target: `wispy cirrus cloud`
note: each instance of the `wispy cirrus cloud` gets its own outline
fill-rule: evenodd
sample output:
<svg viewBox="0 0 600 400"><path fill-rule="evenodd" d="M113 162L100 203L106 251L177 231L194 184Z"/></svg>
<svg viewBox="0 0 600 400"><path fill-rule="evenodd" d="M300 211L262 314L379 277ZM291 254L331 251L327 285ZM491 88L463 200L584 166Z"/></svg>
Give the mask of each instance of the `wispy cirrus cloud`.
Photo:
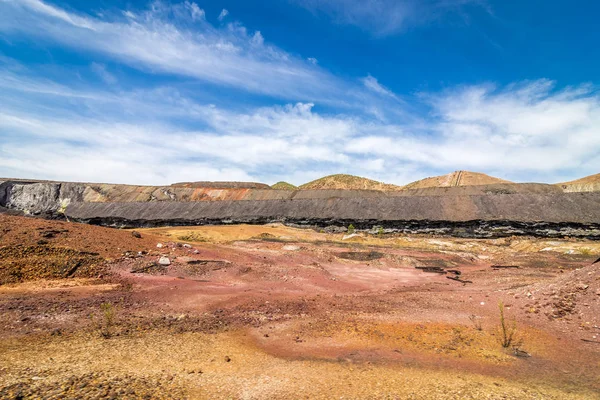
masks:
<svg viewBox="0 0 600 400"><path fill-rule="evenodd" d="M544 79L498 87L492 84L455 87L443 92L400 97L373 76L340 78L304 55L292 55L269 43L259 31L250 32L239 23L223 24L219 29L209 23L192 1L173 5L154 2L146 11L128 10L101 17L79 14L36 0L0 0L0 33L10 38L34 38L37 42L75 52L86 61L78 66L25 65L0 54L0 90L3 95L0 111L0 176L155 184L194 180L258 180L272 183L283 179L299 184L329 173L350 173L397 184L456 169L469 169L495 174L507 179L553 181L595 173L600 169L600 95L595 87L588 85L559 89L554 82ZM260 102L246 102L247 94L260 97ZM408 113L413 104L420 112ZM212 96L211 87L221 96Z"/></svg>
<svg viewBox="0 0 600 400"><path fill-rule="evenodd" d="M446 14L459 11L469 5L485 5L484 0L292 0L301 6L316 13L322 13L330 17L337 23L356 26L377 36L386 36L398 33L411 26L420 25L442 17Z"/></svg>
<svg viewBox="0 0 600 400"><path fill-rule="evenodd" d="M370 90L381 95L393 98L397 98L397 96L390 90L381 84L379 82L377 79L370 75L362 79L364 86Z"/></svg>
<svg viewBox="0 0 600 400"><path fill-rule="evenodd" d="M3 0L0 4L0 32L30 36L41 41L48 41L81 51L104 56L147 72L170 74L192 78L216 85L223 85L256 93L283 98L310 101L334 101L344 96L350 96L357 88L331 74L313 63L290 54L266 43L260 32L250 32L238 23L231 23L222 28L216 28L204 20L204 13L195 2L187 2L170 6L156 1L148 10L136 13L129 10L127 18L102 18L69 12L38 0L13 1Z"/></svg>

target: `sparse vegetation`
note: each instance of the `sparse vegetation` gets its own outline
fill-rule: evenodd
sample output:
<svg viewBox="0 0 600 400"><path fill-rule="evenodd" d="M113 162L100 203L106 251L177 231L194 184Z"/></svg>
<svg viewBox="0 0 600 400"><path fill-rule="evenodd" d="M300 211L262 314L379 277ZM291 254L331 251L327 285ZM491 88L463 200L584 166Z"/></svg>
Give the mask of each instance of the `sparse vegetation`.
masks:
<svg viewBox="0 0 600 400"><path fill-rule="evenodd" d="M208 241L204 237L197 233L188 233L188 234L177 236L177 239L181 241L188 242L204 242Z"/></svg>
<svg viewBox="0 0 600 400"><path fill-rule="evenodd" d="M353 224L350 224L348 228L348 234L352 234L355 233L355 228Z"/></svg>
<svg viewBox="0 0 600 400"><path fill-rule="evenodd" d="M474 328L478 331L482 331L482 328L481 317L473 314L470 316L469 315L469 319L473 325Z"/></svg>
<svg viewBox="0 0 600 400"><path fill-rule="evenodd" d="M517 327L515 318L511 323L506 320L504 303L500 300L499 305L500 331L500 340L502 347L507 348L511 347L512 345L516 345L517 331Z"/></svg>
<svg viewBox="0 0 600 400"><path fill-rule="evenodd" d="M109 302L100 304L100 313L99 317L94 316L96 315L91 315L92 322L96 325L96 329L99 331L101 336L105 338L110 338L113 334L115 322L116 314L115 307Z"/></svg>

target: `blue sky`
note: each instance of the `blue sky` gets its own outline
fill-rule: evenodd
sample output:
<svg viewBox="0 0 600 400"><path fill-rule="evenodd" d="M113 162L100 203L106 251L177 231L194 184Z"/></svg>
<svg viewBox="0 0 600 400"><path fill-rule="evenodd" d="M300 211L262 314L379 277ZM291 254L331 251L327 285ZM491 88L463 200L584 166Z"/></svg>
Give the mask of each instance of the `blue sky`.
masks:
<svg viewBox="0 0 600 400"><path fill-rule="evenodd" d="M600 172L600 52L596 51L600 36L596 21L600 4L592 1L390 0L322 0L128 1L0 0L0 176L119 183L159 184L195 180L250 180L271 183L282 180L298 184L332 173L349 173L397 184L462 169L477 171L517 181L559 182Z"/></svg>

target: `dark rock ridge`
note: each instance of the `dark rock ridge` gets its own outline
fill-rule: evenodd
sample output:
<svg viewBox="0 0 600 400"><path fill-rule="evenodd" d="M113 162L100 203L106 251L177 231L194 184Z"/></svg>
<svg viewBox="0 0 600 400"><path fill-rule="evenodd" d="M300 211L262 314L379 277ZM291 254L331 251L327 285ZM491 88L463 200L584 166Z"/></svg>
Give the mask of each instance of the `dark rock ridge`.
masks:
<svg viewBox="0 0 600 400"><path fill-rule="evenodd" d="M383 228L385 232L406 232L444 234L469 237L497 237L511 235L531 235L545 237L573 236L578 237L600 238L600 193L563 193L558 186L538 184L497 184L465 187L431 188L387 192L372 190L280 190L255 188L226 188L163 186L146 186L13 180L0 181L0 212L19 212L46 217L66 217L70 220L119 227L154 227L152 226L282 222L290 225L312 227L346 227L351 224L362 230Z"/></svg>
<svg viewBox="0 0 600 400"><path fill-rule="evenodd" d="M116 227L150 227L161 226L247 223L256 224L279 222L292 225L312 227L345 226L352 224L358 229L366 230L381 227L387 232L402 232L442 234L469 237L498 237L514 235L530 235L542 237L555 237L570 236L600 239L600 193L577 193L556 195L524 194L458 196L437 196L350 198L250 201L125 203L70 203L65 214L70 220Z"/></svg>

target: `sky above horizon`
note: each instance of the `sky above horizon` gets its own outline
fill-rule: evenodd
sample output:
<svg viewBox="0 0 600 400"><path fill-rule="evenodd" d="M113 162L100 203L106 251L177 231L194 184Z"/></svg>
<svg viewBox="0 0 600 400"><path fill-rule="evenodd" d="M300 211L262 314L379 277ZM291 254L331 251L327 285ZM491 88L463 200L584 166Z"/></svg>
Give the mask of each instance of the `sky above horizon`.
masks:
<svg viewBox="0 0 600 400"><path fill-rule="evenodd" d="M143 184L169 184L174 182L220 180L303 183L333 173L347 173L398 185L458 170L476 171L519 182L560 182L600 173L600 53L599 2L460 0L258 0L164 1L110 0L84 1L0 0L0 177Z"/></svg>

